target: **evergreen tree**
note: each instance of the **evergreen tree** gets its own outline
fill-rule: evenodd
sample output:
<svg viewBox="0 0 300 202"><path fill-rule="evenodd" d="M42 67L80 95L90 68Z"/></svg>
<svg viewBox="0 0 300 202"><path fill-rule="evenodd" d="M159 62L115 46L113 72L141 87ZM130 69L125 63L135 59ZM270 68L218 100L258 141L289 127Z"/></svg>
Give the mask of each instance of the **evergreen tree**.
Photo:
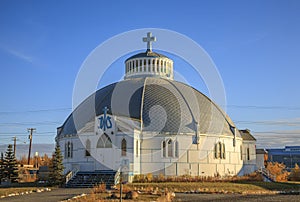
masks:
<svg viewBox="0 0 300 202"><path fill-rule="evenodd" d="M56 143L55 150L53 154L52 160L51 160L49 168L50 170L49 179L51 184L56 185L62 185L64 182L64 177L63 172L64 168L63 163L63 157L61 153L60 147L58 143Z"/></svg>
<svg viewBox="0 0 300 202"><path fill-rule="evenodd" d="M1 151L0 165L0 184L2 180L4 177L4 159L3 154Z"/></svg>
<svg viewBox="0 0 300 202"><path fill-rule="evenodd" d="M17 161L15 157L13 152L13 148L12 145L8 145L7 151L6 151L4 160L3 164L4 166L4 170L3 175L4 173L4 178L10 179L12 183L13 182L17 182L18 178L18 168Z"/></svg>

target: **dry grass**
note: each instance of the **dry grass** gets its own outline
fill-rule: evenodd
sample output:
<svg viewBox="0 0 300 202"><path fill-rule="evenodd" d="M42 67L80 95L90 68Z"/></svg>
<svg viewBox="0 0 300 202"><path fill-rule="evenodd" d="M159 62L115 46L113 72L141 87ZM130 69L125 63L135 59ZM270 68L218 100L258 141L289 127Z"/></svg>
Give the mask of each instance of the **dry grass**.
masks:
<svg viewBox="0 0 300 202"><path fill-rule="evenodd" d="M300 187L296 184L284 183L280 183L258 182L253 182L242 181L238 182L179 182L151 183L134 183L127 186L132 186L133 189L140 190L152 190L154 189L163 190L167 187L169 191L178 192L191 192L189 191L208 193L252 193L261 192L266 193L276 191L299 191Z"/></svg>
<svg viewBox="0 0 300 202"><path fill-rule="evenodd" d="M123 198L125 197L125 193L132 190L138 190L142 193L137 197L139 198L130 201L155 201L162 198L165 200L164 197L166 190L169 192L184 192L207 193L219 193L252 194L273 194L279 191L299 191L300 185L295 183L280 183L256 182L238 181L240 182L172 182L150 183L137 183L127 184L123 186ZM113 192L110 193L106 192L100 192L97 190L103 188L97 188L95 192L94 189L91 194L80 198L71 200L71 201L82 202L86 201L88 202L119 201L119 185L114 192L117 198L113 199L109 199Z"/></svg>

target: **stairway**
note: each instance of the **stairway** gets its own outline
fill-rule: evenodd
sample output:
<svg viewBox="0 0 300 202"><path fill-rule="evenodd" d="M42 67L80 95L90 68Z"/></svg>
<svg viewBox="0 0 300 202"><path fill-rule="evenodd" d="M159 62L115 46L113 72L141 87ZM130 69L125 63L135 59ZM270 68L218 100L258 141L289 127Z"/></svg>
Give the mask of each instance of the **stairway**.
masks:
<svg viewBox="0 0 300 202"><path fill-rule="evenodd" d="M115 184L115 179L116 171L110 170L103 170L99 171L79 171L66 183L66 187L71 188L90 188L98 184L105 183L107 189L108 189Z"/></svg>
<svg viewBox="0 0 300 202"><path fill-rule="evenodd" d="M276 182L276 176L271 174L266 168L261 168L257 171L262 174L263 177L265 182Z"/></svg>

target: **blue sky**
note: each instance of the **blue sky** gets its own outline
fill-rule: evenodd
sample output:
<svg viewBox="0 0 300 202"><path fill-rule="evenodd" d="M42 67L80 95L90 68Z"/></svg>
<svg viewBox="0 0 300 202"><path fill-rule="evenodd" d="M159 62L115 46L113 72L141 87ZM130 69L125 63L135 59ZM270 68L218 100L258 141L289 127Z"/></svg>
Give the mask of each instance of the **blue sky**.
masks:
<svg viewBox="0 0 300 202"><path fill-rule="evenodd" d="M224 83L227 99L227 112L240 129L249 128L258 140L258 147L282 147L286 145L300 145L300 96L299 89L300 61L299 53L300 41L300 2L296 0L244 1L102 1L29 1L1 0L0 5L0 93L0 144L12 143L12 136L17 136L20 141L27 141L27 128L33 127L38 129L34 136L33 143L53 143L57 126L62 124L71 111L73 86L80 66L91 51L101 43L117 34L135 29L146 28L158 28L169 29L186 35L202 46L211 57L219 70ZM190 84L206 94L206 89L202 81L193 80L192 72L186 72L185 63L179 61L175 66L176 70L186 75ZM107 74L101 85L105 85L119 80L124 72L123 61L116 61L114 74Z"/></svg>

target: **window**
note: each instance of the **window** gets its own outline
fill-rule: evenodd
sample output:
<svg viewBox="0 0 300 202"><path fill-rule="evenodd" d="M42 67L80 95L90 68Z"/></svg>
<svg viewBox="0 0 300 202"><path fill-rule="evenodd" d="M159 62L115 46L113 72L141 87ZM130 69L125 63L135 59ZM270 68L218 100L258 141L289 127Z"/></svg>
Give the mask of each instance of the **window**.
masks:
<svg viewBox="0 0 300 202"><path fill-rule="evenodd" d="M168 157L173 157L173 149L172 140L170 140L172 139L168 140Z"/></svg>
<svg viewBox="0 0 300 202"><path fill-rule="evenodd" d="M240 149L240 157L242 161L243 159L243 149L241 144Z"/></svg>
<svg viewBox="0 0 300 202"><path fill-rule="evenodd" d="M179 145L178 141L175 141L175 157L177 157L178 159L179 155Z"/></svg>
<svg viewBox="0 0 300 202"><path fill-rule="evenodd" d="M126 156L127 148L127 143L125 139L123 138L121 142L121 156Z"/></svg>
<svg viewBox="0 0 300 202"><path fill-rule="evenodd" d="M221 149L222 147L221 152L221 158L224 159L225 159L226 155L225 149L225 145L223 142Z"/></svg>
<svg viewBox="0 0 300 202"><path fill-rule="evenodd" d="M85 156L91 156L90 152L91 148L91 143L89 139L87 139L86 144Z"/></svg>
<svg viewBox="0 0 300 202"><path fill-rule="evenodd" d="M67 144L67 158L70 158L71 156L71 144L69 141Z"/></svg>
<svg viewBox="0 0 300 202"><path fill-rule="evenodd" d="M221 155L220 152L220 144L218 143L216 144L215 145L215 158L218 159L219 159Z"/></svg>
<svg viewBox="0 0 300 202"><path fill-rule="evenodd" d="M108 136L105 132L99 139L97 143L97 148L112 148L112 142L109 136Z"/></svg>
<svg viewBox="0 0 300 202"><path fill-rule="evenodd" d="M250 150L251 149L247 148L247 160L250 160Z"/></svg>
<svg viewBox="0 0 300 202"><path fill-rule="evenodd" d="M71 150L70 148L71 151L70 152L70 158L74 157L73 156L73 143L71 143L70 146Z"/></svg>
<svg viewBox="0 0 300 202"><path fill-rule="evenodd" d="M162 143L162 156L165 157L166 157L166 143L164 140Z"/></svg>
<svg viewBox="0 0 300 202"><path fill-rule="evenodd" d="M64 157L66 160L67 156L67 143L65 143Z"/></svg>
<svg viewBox="0 0 300 202"><path fill-rule="evenodd" d="M224 159L226 158L226 154L225 145L224 143L219 142L215 144L215 152L214 150L215 154L215 158L218 159Z"/></svg>
<svg viewBox="0 0 300 202"><path fill-rule="evenodd" d="M69 142L68 141L65 145L65 158L72 158L73 156L73 143Z"/></svg>
<svg viewBox="0 0 300 202"><path fill-rule="evenodd" d="M138 153L140 153L138 151L139 147L139 143L137 139L136 142L136 157L138 157Z"/></svg>

